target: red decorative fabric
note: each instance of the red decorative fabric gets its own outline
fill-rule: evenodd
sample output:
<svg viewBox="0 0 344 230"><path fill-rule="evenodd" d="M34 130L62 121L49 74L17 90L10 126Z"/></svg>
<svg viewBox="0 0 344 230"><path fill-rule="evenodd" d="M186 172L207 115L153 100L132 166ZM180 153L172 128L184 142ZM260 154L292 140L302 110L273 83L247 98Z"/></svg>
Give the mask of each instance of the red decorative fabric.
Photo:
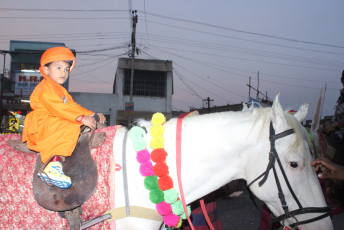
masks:
<svg viewBox="0 0 344 230"><path fill-rule="evenodd" d="M224 229L222 224L220 220L217 216L217 210L216 201L211 201L213 202L206 203L205 206L211 222L213 226L216 230L222 230ZM210 229L205 220L204 215L200 206L197 208L192 210L191 218L193 215L197 215L203 218L204 220L204 225L200 225L196 223L193 223L194 225L195 230L208 230ZM191 230L190 226L186 226L185 225L184 230Z"/></svg>
<svg viewBox="0 0 344 230"><path fill-rule="evenodd" d="M48 211L37 204L34 198L32 188L32 180L36 158L36 154L25 154L10 147L6 142L8 140L17 140L21 138L18 134L11 135L0 135L0 229L69 229L67 221L59 216L58 212ZM102 146L96 149L92 149L91 153L98 167L98 183L96 191L82 206L83 212L81 217L83 221L95 218L101 215L106 211L113 208L114 192L114 177L115 167L112 150L117 126L110 126L95 132L105 132L107 136L106 140ZM88 229L110 229L112 225L108 222L103 222Z"/></svg>

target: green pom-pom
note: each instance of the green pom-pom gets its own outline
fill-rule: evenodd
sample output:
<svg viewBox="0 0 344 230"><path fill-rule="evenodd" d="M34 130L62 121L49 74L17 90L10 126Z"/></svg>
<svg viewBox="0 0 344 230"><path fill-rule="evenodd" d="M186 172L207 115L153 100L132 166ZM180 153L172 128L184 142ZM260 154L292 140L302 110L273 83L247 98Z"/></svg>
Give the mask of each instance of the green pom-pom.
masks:
<svg viewBox="0 0 344 230"><path fill-rule="evenodd" d="M184 213L184 211L183 204L181 200L176 201L175 203L171 204L172 210L172 211L174 214L179 216L180 215Z"/></svg>
<svg viewBox="0 0 344 230"><path fill-rule="evenodd" d="M164 192L164 198L165 202L171 204L177 201L178 197L178 192L173 188L170 189L165 191Z"/></svg>
<svg viewBox="0 0 344 230"><path fill-rule="evenodd" d="M164 201L164 192L160 189L155 189L151 191L150 191L149 195L149 199L150 199L152 203L157 204L162 203L160 202Z"/></svg>
<svg viewBox="0 0 344 230"><path fill-rule="evenodd" d="M135 127L131 128L128 134L131 139L134 139L138 137L142 137L143 133L144 133L144 129L140 128L142 127L134 126Z"/></svg>
<svg viewBox="0 0 344 230"><path fill-rule="evenodd" d="M191 210L190 206L187 206L187 211L189 217L191 214ZM181 218L185 220L186 219L187 219L185 212L184 211L182 215L180 215Z"/></svg>
<svg viewBox="0 0 344 230"><path fill-rule="evenodd" d="M144 184L145 188L151 191L152 190L159 188L158 184L158 180L157 176L153 175L154 176L146 176L144 180Z"/></svg>
<svg viewBox="0 0 344 230"><path fill-rule="evenodd" d="M133 147L136 152L137 150L137 152L145 149L147 145L146 141L141 137L140 138L136 138L136 141L133 140Z"/></svg>
<svg viewBox="0 0 344 230"><path fill-rule="evenodd" d="M134 126L136 127L131 128L128 135L131 139L133 143L133 147L135 151L140 151L146 148L147 144L143 137L144 130L140 127Z"/></svg>

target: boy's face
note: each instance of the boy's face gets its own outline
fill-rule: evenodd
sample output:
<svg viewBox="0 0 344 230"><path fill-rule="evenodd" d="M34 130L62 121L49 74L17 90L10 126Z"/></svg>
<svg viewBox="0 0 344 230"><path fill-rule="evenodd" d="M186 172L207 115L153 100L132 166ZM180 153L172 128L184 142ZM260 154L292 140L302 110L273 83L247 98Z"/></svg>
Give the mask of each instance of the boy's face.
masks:
<svg viewBox="0 0 344 230"><path fill-rule="evenodd" d="M61 85L66 82L67 78L68 79L70 68L70 64L64 61L54 61L48 66L50 67L44 66L43 69L44 71L52 80Z"/></svg>

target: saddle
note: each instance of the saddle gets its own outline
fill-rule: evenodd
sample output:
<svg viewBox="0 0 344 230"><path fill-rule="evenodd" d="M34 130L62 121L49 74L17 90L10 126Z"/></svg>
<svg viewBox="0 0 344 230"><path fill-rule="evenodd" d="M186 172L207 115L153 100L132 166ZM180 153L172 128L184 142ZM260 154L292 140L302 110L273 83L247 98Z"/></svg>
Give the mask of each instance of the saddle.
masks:
<svg viewBox="0 0 344 230"><path fill-rule="evenodd" d="M82 133L79 138L78 142L74 151L70 157L66 157L63 163L64 173L70 177L72 182L71 188L63 189L53 186L49 186L38 177L37 175L42 168L43 164L39 155L37 155L33 179L33 190L34 196L38 204L44 208L53 211L68 211L80 206L92 195L96 188L98 176L96 164L92 158L89 147L90 137L87 133Z"/></svg>

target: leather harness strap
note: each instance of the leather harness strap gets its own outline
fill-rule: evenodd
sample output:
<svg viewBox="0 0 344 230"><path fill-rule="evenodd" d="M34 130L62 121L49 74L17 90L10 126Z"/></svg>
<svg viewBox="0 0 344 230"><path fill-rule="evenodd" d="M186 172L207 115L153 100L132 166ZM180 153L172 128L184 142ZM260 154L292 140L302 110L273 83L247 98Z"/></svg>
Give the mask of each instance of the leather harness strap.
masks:
<svg viewBox="0 0 344 230"><path fill-rule="evenodd" d="M193 226L187 211L184 193L183 190L182 182L181 177L181 147L182 133L181 131L182 127L182 123L183 119L187 116L187 113L186 113L178 116L176 128L176 166L177 172L178 182L180 193L181 199L183 204L183 208L189 224L191 229L194 230L194 226Z"/></svg>
<svg viewBox="0 0 344 230"><path fill-rule="evenodd" d="M111 221L120 219L128 217L134 217L148 219L150 220L163 221L162 217L155 209L151 209L137 206L130 206L130 214L128 215L126 211L127 211L127 207L121 207L113 209L107 211L102 215L105 215L109 213L111 214L111 218L106 221Z"/></svg>
<svg viewBox="0 0 344 230"><path fill-rule="evenodd" d="M127 129L124 135L122 149L122 158L123 182L123 186L125 199L126 215L129 216L131 211L130 208L129 197L129 193L127 177L127 173L126 156L126 147L128 134L128 130Z"/></svg>

